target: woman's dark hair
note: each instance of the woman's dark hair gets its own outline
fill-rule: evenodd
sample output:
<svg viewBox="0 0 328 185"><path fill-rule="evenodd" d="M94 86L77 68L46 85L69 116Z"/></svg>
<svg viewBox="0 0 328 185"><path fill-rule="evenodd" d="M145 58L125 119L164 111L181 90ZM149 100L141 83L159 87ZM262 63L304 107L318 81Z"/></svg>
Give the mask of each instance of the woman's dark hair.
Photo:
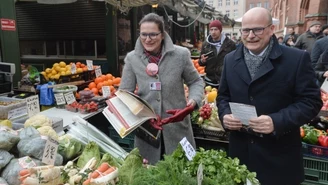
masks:
<svg viewBox="0 0 328 185"><path fill-rule="evenodd" d="M162 17L154 13L150 13L146 15L140 20L139 25L139 26L144 23L147 22L152 22L158 25L158 27L162 34L164 31L164 22Z"/></svg>

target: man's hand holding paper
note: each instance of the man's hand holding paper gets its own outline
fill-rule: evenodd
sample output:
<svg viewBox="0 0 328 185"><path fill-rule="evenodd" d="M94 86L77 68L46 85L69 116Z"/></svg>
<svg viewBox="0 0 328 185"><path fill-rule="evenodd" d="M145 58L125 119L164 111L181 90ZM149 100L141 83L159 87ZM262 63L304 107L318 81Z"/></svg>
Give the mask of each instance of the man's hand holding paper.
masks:
<svg viewBox="0 0 328 185"><path fill-rule="evenodd" d="M240 120L236 118L234 118L232 114L228 114L224 116L223 119L223 123L225 128L231 130L240 130L242 127L243 126Z"/></svg>
<svg viewBox="0 0 328 185"><path fill-rule="evenodd" d="M273 132L274 131L274 127L273 122L270 116L265 115L261 115L261 116L249 120L249 125L253 130L253 131L258 133L269 134Z"/></svg>

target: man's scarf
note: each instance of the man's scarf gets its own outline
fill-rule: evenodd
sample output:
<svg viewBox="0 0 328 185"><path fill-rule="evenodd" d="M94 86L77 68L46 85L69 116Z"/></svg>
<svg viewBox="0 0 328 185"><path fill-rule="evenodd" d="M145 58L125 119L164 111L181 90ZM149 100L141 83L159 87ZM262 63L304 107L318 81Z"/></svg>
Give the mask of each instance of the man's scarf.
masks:
<svg viewBox="0 0 328 185"><path fill-rule="evenodd" d="M243 50L244 52L244 56L245 62L247 66L247 67L252 79L253 79L255 75L258 71L261 66L268 57L271 52L274 42L272 37L269 43L269 46L265 52L262 56L257 56L250 54L249 50L244 46Z"/></svg>

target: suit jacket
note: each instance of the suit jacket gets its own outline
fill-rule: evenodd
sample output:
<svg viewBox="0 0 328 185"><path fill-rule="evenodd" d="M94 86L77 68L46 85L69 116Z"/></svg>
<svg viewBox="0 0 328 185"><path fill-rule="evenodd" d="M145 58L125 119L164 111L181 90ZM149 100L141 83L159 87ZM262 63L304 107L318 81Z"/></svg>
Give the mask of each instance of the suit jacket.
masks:
<svg viewBox="0 0 328 185"><path fill-rule="evenodd" d="M138 95L149 103L158 115L163 119L170 116L165 112L170 109L181 109L186 107L186 100L185 96L184 83L188 85L189 89L189 98L195 100L198 106L200 106L204 92L204 83L191 61L190 51L186 48L174 45L166 31L162 51L162 57L159 63L159 71L157 76L151 77L145 72L146 67L149 63L147 58L143 51L143 47L139 38L136 42L135 50L128 53L125 59L125 64L123 70L122 77L120 85L120 89L124 89L133 92L138 84ZM175 150L181 140L186 137L191 144L195 147L195 141L193 135L190 117L189 115L182 121L169 124L163 126L163 139L165 147L165 153L170 154ZM135 137L135 147L138 147L142 156L148 160L151 164L155 164L161 157L162 147L156 148L138 137ZM150 82L161 82L161 91L154 91L150 90Z"/></svg>
<svg viewBox="0 0 328 185"><path fill-rule="evenodd" d="M226 56L219 91L218 103L220 120L223 121L223 116L231 113L229 106L229 102L234 102L252 105L256 107L257 115L267 115L272 118L274 126L274 133L266 134L262 137L257 136L249 133L236 131L231 131L229 141L229 155L232 157L238 157L242 163L247 165L250 171L255 171L259 180L262 185L293 185L299 184L304 180L303 160L300 135L300 126L305 124L318 114L322 106L319 87L315 84L315 75L311 65L309 53L296 49L279 45L274 35L274 45L271 52L258 71L252 80L244 60L243 49L243 45Z"/></svg>

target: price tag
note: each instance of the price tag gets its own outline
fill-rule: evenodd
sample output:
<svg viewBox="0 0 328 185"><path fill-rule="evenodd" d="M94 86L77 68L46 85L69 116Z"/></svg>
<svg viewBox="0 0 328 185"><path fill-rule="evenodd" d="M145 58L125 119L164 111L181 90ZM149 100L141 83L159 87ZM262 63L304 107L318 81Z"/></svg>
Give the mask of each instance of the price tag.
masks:
<svg viewBox="0 0 328 185"><path fill-rule="evenodd" d="M198 168L197 173L197 179L198 185L201 185L203 180L203 167L202 163L201 163Z"/></svg>
<svg viewBox="0 0 328 185"><path fill-rule="evenodd" d="M7 119L12 119L20 117L27 114L27 106L22 106L24 107L21 107L8 111L8 114Z"/></svg>
<svg viewBox="0 0 328 185"><path fill-rule="evenodd" d="M89 71L93 70L93 60L86 60L87 67Z"/></svg>
<svg viewBox="0 0 328 185"><path fill-rule="evenodd" d="M108 97L111 95L110 88L109 86L102 86L102 91L103 97L107 98Z"/></svg>
<svg viewBox="0 0 328 185"><path fill-rule="evenodd" d="M58 146L59 142L55 140L50 137L48 137L46 142L43 154L42 161L44 163L50 165L54 165L54 164L56 157Z"/></svg>
<svg viewBox="0 0 328 185"><path fill-rule="evenodd" d="M76 101L75 97L73 93L74 92L67 92L69 93L65 93L64 96L67 104L71 104Z"/></svg>
<svg viewBox="0 0 328 185"><path fill-rule="evenodd" d="M95 69L96 78L97 77L98 77L102 75L101 67L99 67Z"/></svg>
<svg viewBox="0 0 328 185"><path fill-rule="evenodd" d="M185 152L186 157L191 161L196 154L196 152L193 147L186 138L185 136L180 142L180 143L182 147Z"/></svg>
<svg viewBox="0 0 328 185"><path fill-rule="evenodd" d="M61 105L66 104L66 103L63 93L55 93L54 95L56 102L57 105Z"/></svg>
<svg viewBox="0 0 328 185"><path fill-rule="evenodd" d="M27 105L27 109L28 117L31 117L41 112L40 111L39 99L38 95L36 95L26 98Z"/></svg>
<svg viewBox="0 0 328 185"><path fill-rule="evenodd" d="M76 73L76 66L74 62L71 66L71 73L74 74Z"/></svg>

